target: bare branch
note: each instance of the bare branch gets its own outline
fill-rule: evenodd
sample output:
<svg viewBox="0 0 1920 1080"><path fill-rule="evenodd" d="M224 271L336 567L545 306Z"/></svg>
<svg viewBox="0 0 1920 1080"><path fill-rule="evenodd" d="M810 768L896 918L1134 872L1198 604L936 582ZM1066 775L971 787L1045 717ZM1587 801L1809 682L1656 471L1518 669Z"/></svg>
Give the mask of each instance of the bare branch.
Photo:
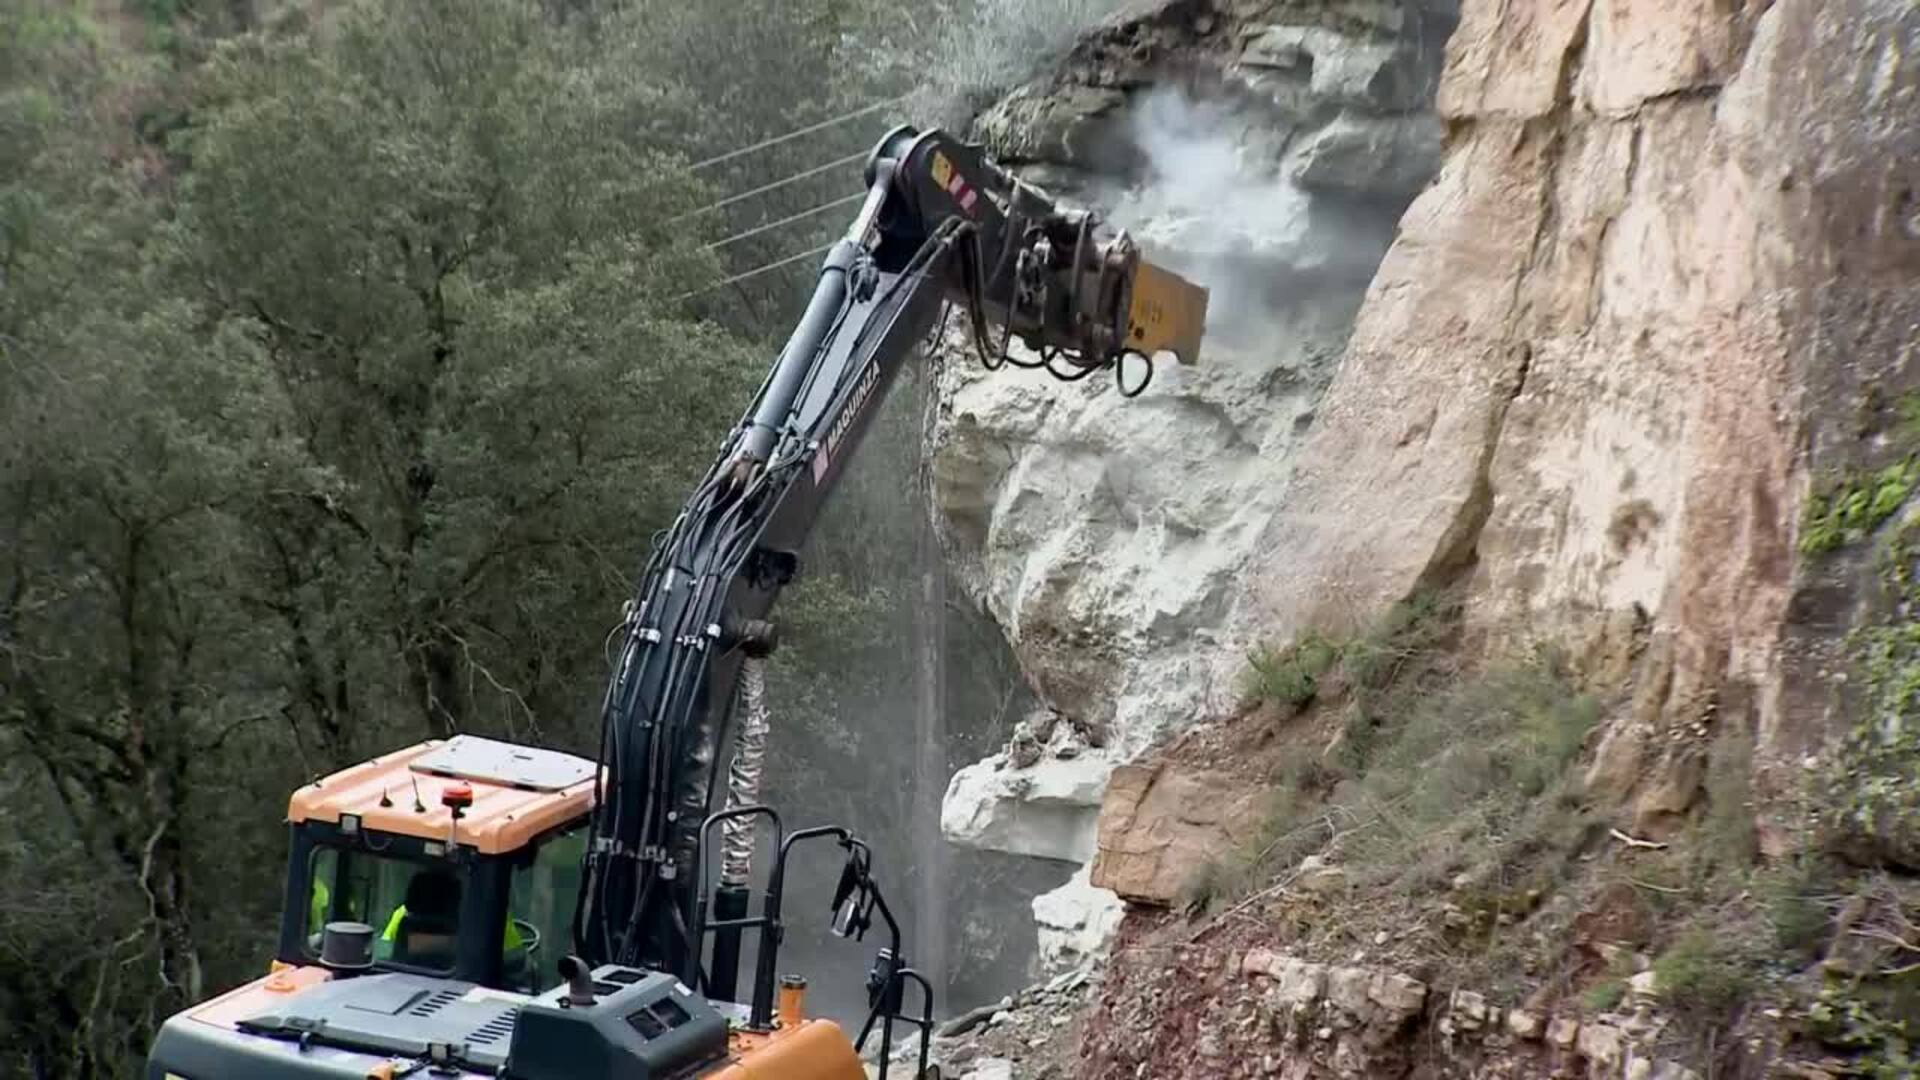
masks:
<svg viewBox="0 0 1920 1080"><path fill-rule="evenodd" d="M193 752L197 754L209 753L222 747L229 736L241 728L287 715L286 710L282 709L272 712L260 713L241 717L229 722L209 741L194 747Z"/></svg>
<svg viewBox="0 0 1920 1080"><path fill-rule="evenodd" d="M492 674L490 670L475 659L469 641L442 622L436 628L460 646L465 660L469 668L469 697L473 696L472 676L476 672L498 692L517 704L525 717L532 738L538 741L545 741L534 712L520 692L504 684Z"/></svg>
<svg viewBox="0 0 1920 1080"><path fill-rule="evenodd" d="M1618 829L1609 829L1610 837L1632 848L1656 850L1666 850L1669 845L1665 843L1645 840L1634 837Z"/></svg>

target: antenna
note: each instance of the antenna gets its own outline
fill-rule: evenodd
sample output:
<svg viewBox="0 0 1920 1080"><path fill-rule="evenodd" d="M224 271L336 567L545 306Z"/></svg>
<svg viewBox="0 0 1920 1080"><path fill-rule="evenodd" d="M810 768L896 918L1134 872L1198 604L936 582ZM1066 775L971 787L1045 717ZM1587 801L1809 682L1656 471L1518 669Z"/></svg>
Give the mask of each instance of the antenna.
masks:
<svg viewBox="0 0 1920 1080"><path fill-rule="evenodd" d="M417 776L411 777L414 800L414 805L413 810L417 813L425 813L427 808L421 800Z"/></svg>

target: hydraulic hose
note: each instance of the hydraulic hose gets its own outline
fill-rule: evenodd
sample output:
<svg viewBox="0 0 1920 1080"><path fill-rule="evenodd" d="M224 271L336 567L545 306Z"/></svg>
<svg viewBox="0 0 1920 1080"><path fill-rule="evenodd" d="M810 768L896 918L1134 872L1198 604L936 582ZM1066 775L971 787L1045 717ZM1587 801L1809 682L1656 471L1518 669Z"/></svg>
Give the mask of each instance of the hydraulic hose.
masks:
<svg viewBox="0 0 1920 1080"><path fill-rule="evenodd" d="M741 664L743 715L729 772L727 811L758 803L769 729L769 714L766 697L764 659L750 657ZM750 879L757 819L751 816L729 818L720 824L723 832L720 882L727 885L746 885Z"/></svg>

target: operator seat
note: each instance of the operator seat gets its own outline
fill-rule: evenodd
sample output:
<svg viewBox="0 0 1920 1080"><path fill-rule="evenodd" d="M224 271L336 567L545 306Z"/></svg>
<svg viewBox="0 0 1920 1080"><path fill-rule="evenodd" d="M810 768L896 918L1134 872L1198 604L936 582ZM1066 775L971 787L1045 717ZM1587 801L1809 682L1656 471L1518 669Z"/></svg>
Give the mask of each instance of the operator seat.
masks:
<svg viewBox="0 0 1920 1080"><path fill-rule="evenodd" d="M461 887L458 879L443 869L426 869L416 873L409 882L393 946L393 959L401 963L435 969L449 969L455 961Z"/></svg>

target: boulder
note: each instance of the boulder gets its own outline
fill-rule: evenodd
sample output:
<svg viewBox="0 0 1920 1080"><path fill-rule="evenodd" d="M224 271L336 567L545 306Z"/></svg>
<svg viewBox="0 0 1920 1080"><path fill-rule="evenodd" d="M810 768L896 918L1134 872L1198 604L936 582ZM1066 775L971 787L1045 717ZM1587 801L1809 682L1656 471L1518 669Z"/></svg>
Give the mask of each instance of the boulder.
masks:
<svg viewBox="0 0 1920 1080"><path fill-rule="evenodd" d="M1419 980L1397 972L1381 971L1375 973L1368 985L1368 1001L1375 1007L1372 1015L1376 1021L1396 1025L1417 1016L1424 1007L1427 994L1427 986Z"/></svg>
<svg viewBox="0 0 1920 1080"><path fill-rule="evenodd" d="M1282 25L1267 28L1246 43L1238 63L1255 68L1274 68L1305 75L1313 100L1334 104L1363 106L1391 114L1418 108L1429 90L1409 50L1399 41L1388 38L1360 38L1318 26Z"/></svg>
<svg viewBox="0 0 1920 1080"><path fill-rule="evenodd" d="M1083 862L1093 855L1097 814L1110 762L1099 752L1087 752L1071 759L1043 758L1028 768L1014 768L1003 754L963 768L951 780L942 804L941 827L946 839L965 846L1059 860Z"/></svg>
<svg viewBox="0 0 1920 1080"><path fill-rule="evenodd" d="M1010 164L1034 160L1091 167L1114 163L1104 156L1125 140L1114 138L1125 96L1120 90L1073 84L1043 87L1034 85L1020 87L989 108L975 121L975 133L1000 162Z"/></svg>
<svg viewBox="0 0 1920 1080"><path fill-rule="evenodd" d="M1083 866L1067 883L1033 899L1032 909L1038 932L1039 959L1043 970L1058 970L1083 964L1102 950L1124 914L1124 905L1114 892L1091 885L1089 880L1090 866Z"/></svg>
<svg viewBox="0 0 1920 1080"><path fill-rule="evenodd" d="M1442 131L1438 118L1426 114L1374 117L1344 112L1324 126L1303 134L1290 151L1286 164L1287 175L1302 188L1340 190L1379 195L1411 196L1431 178L1438 162Z"/></svg>
<svg viewBox="0 0 1920 1080"><path fill-rule="evenodd" d="M1318 1000L1325 990L1327 971L1326 966L1290 958L1274 970L1275 985L1269 994L1269 1000L1289 1008L1308 1005Z"/></svg>
<svg viewBox="0 0 1920 1080"><path fill-rule="evenodd" d="M1099 819L1098 843L1089 880L1128 900L1159 905L1172 904L1207 863L1230 854L1238 843L1255 832L1265 812L1266 796L1260 786L1220 772L1171 764L1121 765L1111 775Z"/></svg>
<svg viewBox="0 0 1920 1080"><path fill-rule="evenodd" d="M1607 1023L1591 1022L1582 1025L1578 1032L1576 1043L1579 1053L1593 1063L1606 1068L1611 1068L1621 1064L1626 1047L1626 1035L1618 1028Z"/></svg>

